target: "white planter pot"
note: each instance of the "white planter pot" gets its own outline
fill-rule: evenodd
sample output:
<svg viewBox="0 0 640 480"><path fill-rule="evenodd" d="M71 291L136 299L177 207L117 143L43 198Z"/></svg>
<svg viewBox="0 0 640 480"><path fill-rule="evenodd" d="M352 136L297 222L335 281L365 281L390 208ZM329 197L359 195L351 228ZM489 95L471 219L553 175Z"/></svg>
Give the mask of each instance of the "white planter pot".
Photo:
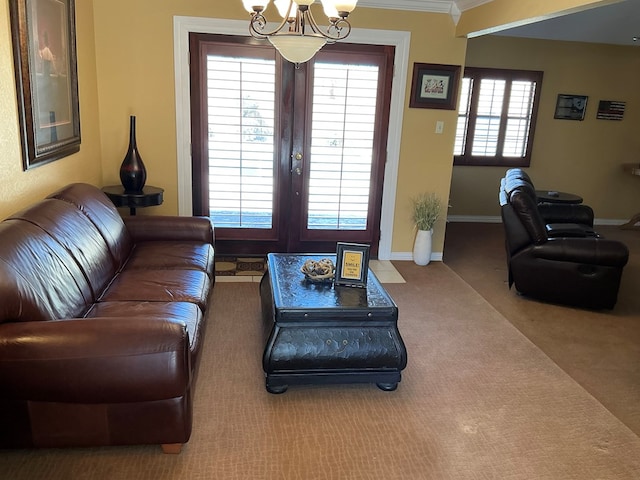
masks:
<svg viewBox="0 0 640 480"><path fill-rule="evenodd" d="M413 252L413 259L415 264L422 266L426 265L430 262L432 250L432 239L433 229L427 231L423 230L418 230L416 235Z"/></svg>

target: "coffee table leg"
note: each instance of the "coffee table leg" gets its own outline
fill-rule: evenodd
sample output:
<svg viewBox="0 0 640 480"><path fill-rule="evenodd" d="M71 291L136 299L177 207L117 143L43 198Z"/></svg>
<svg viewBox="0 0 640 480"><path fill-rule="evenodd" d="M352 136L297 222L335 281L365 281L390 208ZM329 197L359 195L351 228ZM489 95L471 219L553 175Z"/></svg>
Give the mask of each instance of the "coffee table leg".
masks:
<svg viewBox="0 0 640 480"><path fill-rule="evenodd" d="M269 393L274 394L281 394L286 392L288 388L288 385L270 385L267 378L266 385L266 389Z"/></svg>
<svg viewBox="0 0 640 480"><path fill-rule="evenodd" d="M376 383L377 387L384 391L394 391L398 388L398 383Z"/></svg>

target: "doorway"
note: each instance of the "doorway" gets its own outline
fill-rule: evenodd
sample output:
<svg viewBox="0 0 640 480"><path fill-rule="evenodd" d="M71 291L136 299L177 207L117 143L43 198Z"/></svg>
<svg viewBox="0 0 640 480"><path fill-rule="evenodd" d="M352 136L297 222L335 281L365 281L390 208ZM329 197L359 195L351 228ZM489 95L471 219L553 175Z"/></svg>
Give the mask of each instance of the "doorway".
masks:
<svg viewBox="0 0 640 480"><path fill-rule="evenodd" d="M394 47L351 44L337 44L321 50L312 61L297 67L281 59L272 48L248 38L191 33L190 38L193 214L211 216L216 224L216 248L222 254L263 254L271 251L290 252L315 252L334 251L337 240L371 244L372 256L377 257L386 158L394 53Z"/></svg>

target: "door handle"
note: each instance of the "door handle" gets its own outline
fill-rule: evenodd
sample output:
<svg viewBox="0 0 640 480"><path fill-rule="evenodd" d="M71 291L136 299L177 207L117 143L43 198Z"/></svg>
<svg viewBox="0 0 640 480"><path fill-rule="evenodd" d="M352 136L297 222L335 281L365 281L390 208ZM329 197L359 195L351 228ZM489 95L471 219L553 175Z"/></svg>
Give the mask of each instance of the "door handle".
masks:
<svg viewBox="0 0 640 480"><path fill-rule="evenodd" d="M296 161L300 162L303 158L303 154L301 152L297 152L294 154L292 154L292 156ZM293 172L299 176L302 174L302 171L300 167L295 167L297 168L293 169Z"/></svg>

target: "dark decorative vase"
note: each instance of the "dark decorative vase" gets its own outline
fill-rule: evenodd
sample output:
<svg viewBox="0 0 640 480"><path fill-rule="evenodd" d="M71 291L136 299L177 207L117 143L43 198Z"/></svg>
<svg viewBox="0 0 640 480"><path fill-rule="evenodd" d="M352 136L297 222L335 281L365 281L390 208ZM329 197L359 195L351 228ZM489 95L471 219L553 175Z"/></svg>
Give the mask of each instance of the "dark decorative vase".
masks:
<svg viewBox="0 0 640 480"><path fill-rule="evenodd" d="M130 139L127 153L120 167L120 176L121 182L124 187L126 192L141 192L146 182L146 169L138 150L136 139L136 116L130 116Z"/></svg>

